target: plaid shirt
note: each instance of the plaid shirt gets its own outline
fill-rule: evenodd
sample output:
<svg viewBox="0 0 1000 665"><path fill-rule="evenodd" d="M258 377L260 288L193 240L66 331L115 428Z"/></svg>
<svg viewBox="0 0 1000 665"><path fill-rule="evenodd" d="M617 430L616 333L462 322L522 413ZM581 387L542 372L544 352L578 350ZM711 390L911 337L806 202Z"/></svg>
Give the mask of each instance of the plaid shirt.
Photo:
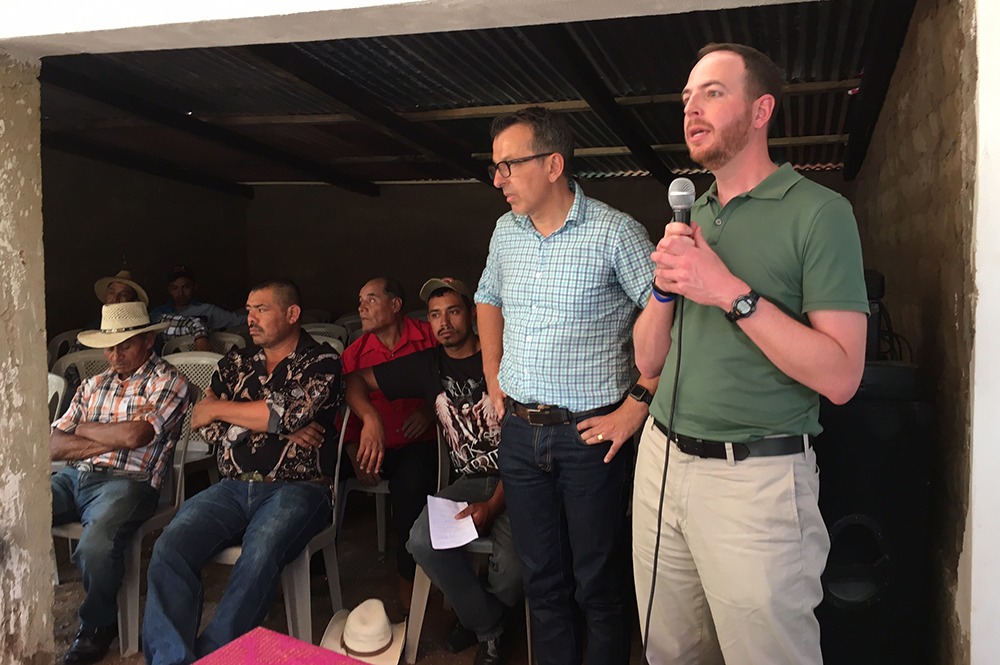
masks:
<svg viewBox="0 0 1000 665"><path fill-rule="evenodd" d="M233 348L219 363L211 385L212 392L221 399L245 402L264 401L269 409L267 432L254 432L245 427L217 420L197 431L208 442L219 444L217 459L221 475L232 479L245 472L258 472L272 479L287 481L312 480L331 475L330 469L335 462L338 434L335 424L336 411L343 398L342 366L338 354L327 345L321 345L303 331L294 350L268 374L265 351L256 346L245 349ZM283 435L297 431L314 420L325 427L324 444L318 448L298 446Z"/></svg>
<svg viewBox="0 0 1000 665"><path fill-rule="evenodd" d="M194 317L183 316L179 314L163 313L151 313L151 323L168 323L169 327L163 330L161 334L164 340L168 341L177 337L186 336L191 336L195 338L208 337L208 332L205 324L201 319Z"/></svg>
<svg viewBox="0 0 1000 665"><path fill-rule="evenodd" d="M627 215L584 195L578 183L569 183L575 195L564 225L546 238L536 230L529 217L508 213L499 218L491 242L486 265L474 301L501 308L504 320L503 352L499 375L500 386L512 399L525 403L553 404L579 412L618 402L629 388L633 356L630 331L638 308L644 307L650 296L654 266L650 256L654 248L644 227Z"/></svg>
<svg viewBox="0 0 1000 665"><path fill-rule="evenodd" d="M111 369L86 380L76 392L67 412L51 426L72 435L79 424L88 422L109 423L132 421L138 407L148 404L154 406L154 411L137 417L150 423L154 431L154 438L148 445L134 450L122 449L91 457L85 461L128 471L151 473L150 485L155 489L159 488L172 457L173 449L179 438L188 401L188 384L178 370L155 354L129 377L122 379Z"/></svg>

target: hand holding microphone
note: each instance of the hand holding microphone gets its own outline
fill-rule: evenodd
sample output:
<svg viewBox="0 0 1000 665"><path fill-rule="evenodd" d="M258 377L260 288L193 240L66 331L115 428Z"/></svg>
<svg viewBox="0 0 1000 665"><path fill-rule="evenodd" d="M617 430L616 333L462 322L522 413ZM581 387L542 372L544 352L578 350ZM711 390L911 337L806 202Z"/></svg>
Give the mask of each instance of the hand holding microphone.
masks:
<svg viewBox="0 0 1000 665"><path fill-rule="evenodd" d="M658 244L652 258L657 265L657 273L662 266L656 255L665 253L672 254L670 246L674 238L683 237L693 245L693 241L690 237L692 233L690 229L690 212L695 200L695 189L692 181L686 178L677 178L671 184L668 191L668 200L673 211L673 221L666 226L664 236ZM654 298L661 303L670 303L676 298L676 294L661 288L656 280L655 272L652 286Z"/></svg>

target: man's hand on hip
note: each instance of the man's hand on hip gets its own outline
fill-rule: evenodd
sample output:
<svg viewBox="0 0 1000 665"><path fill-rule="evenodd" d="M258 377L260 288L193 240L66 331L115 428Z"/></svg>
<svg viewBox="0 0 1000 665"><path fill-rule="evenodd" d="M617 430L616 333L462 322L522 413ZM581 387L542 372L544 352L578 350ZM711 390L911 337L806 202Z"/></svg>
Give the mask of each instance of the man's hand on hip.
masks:
<svg viewBox="0 0 1000 665"><path fill-rule="evenodd" d="M491 381L487 378L487 387L489 396L496 412L499 420L502 420L505 413L505 405L506 395L500 387L497 380Z"/></svg>
<svg viewBox="0 0 1000 665"><path fill-rule="evenodd" d="M648 415L648 406L634 399L626 398L622 405L614 411L606 415L593 417L579 422L577 426L581 437L589 446L611 442L611 446L603 461L608 464L614 457L623 444L639 430Z"/></svg>

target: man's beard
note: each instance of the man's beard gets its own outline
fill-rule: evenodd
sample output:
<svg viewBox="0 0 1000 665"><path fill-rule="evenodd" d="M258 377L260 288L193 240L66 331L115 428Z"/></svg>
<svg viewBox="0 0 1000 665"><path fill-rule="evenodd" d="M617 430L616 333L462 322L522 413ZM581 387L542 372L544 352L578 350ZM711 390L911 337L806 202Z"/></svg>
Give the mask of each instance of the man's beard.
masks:
<svg viewBox="0 0 1000 665"><path fill-rule="evenodd" d="M750 128L752 121L752 108L748 104L745 113L720 129L715 130L716 135L714 143L698 155L689 146L689 150L692 160L711 171L723 167L727 164L746 147L750 139Z"/></svg>

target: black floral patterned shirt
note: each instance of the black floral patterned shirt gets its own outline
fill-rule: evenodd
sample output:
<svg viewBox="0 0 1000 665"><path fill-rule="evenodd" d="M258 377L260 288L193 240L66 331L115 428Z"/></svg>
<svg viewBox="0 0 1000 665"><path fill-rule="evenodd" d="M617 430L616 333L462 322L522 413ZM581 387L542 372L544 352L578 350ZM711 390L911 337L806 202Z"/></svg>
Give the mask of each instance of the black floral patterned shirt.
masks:
<svg viewBox="0 0 1000 665"><path fill-rule="evenodd" d="M343 399L342 365L338 354L330 346L318 343L305 332L301 332L296 349L277 365L271 375L267 376L265 352L257 346L232 350L221 360L210 389L221 399L241 401L265 401L270 412L267 432L256 433L246 428L217 420L197 431L205 440L218 445L217 458L221 476L233 478L245 472L258 472L272 479L287 481L311 480L331 475L330 468L335 459L337 440L335 421L336 411ZM325 443L318 448L300 447L284 436L315 420L326 428Z"/></svg>

